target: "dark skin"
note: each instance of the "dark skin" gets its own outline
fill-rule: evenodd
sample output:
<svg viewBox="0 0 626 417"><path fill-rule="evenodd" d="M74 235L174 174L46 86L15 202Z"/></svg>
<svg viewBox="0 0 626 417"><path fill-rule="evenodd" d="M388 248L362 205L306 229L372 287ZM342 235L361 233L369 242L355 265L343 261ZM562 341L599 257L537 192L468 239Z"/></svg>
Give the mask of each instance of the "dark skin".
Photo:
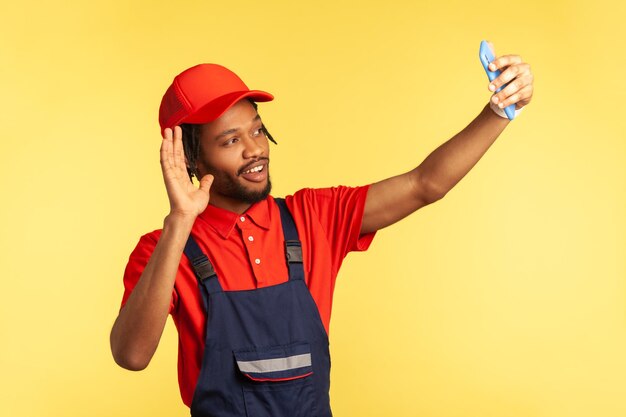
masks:
<svg viewBox="0 0 626 417"><path fill-rule="evenodd" d="M170 213L166 216L161 236L150 259L129 299L120 312L111 332L111 347L114 358L120 366L133 370L144 369L150 361L157 347L166 322L175 279L185 243L197 216L210 204L238 213L244 213L252 203L243 200L232 190L237 189L253 195L262 192L269 180L269 143L261 128L261 120L253 106L245 99L235 104L218 119L202 126L201 134L200 157L196 168L200 182L199 187L194 186L188 176L182 142L181 128L165 129L160 154L164 181L170 204ZM433 151L424 161L411 171L371 184L367 194L361 232L368 233L387 227L421 208L442 198L470 171L510 122L498 116L487 105L467 127ZM503 73L487 87L492 91L507 83L507 87L493 96L491 100L502 108L514 103L519 110L531 101L533 93L533 76L528 65L517 54L498 57L492 64L492 70L500 69ZM244 172L251 169L259 172Z"/></svg>
<svg viewBox="0 0 626 417"><path fill-rule="evenodd" d="M262 120L253 106L247 99L239 101L227 111L218 119L213 122L202 125L200 131L200 153L196 169L199 179L211 174L215 179L211 188L211 204L238 213L243 213L250 207L251 203L244 200L231 189L235 187L250 195L261 194L267 187L269 179L269 141L262 128ZM249 170L260 170L257 172L245 173Z"/></svg>

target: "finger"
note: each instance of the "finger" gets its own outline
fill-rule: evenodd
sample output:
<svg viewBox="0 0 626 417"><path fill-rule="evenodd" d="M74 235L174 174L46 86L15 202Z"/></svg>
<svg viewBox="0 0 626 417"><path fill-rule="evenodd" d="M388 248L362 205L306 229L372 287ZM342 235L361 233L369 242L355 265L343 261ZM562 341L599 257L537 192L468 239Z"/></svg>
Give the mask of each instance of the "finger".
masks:
<svg viewBox="0 0 626 417"><path fill-rule="evenodd" d="M172 146L172 133L171 129L167 128L164 132L163 138L160 150L160 161L163 168L170 168L171 170L172 164L171 158Z"/></svg>
<svg viewBox="0 0 626 417"><path fill-rule="evenodd" d="M174 163L177 169L185 169L184 153L182 139L182 130L179 125L174 127L173 152L173 157Z"/></svg>
<svg viewBox="0 0 626 417"><path fill-rule="evenodd" d="M163 138L168 138L168 136L171 140L172 134L172 129L168 128L165 128L163 134Z"/></svg>
<svg viewBox="0 0 626 417"><path fill-rule="evenodd" d="M505 85L515 78L520 76L523 74L530 74L530 66L525 63L521 63L510 66L504 71L495 79L490 83L489 88L492 91L497 91L501 86Z"/></svg>
<svg viewBox="0 0 626 417"><path fill-rule="evenodd" d="M213 175L209 174L203 176L199 184L199 189L206 193L208 196L209 192L209 191L214 179Z"/></svg>
<svg viewBox="0 0 626 417"><path fill-rule="evenodd" d="M522 89L528 85L532 84L532 80L533 78L531 74L524 74L515 79L507 84L502 90L492 96L492 101L497 104L503 101L515 93Z"/></svg>
<svg viewBox="0 0 626 417"><path fill-rule="evenodd" d="M522 63L522 58L518 55L505 55L497 58L489 64L489 70L494 71L500 69L505 68L511 65Z"/></svg>
<svg viewBox="0 0 626 417"><path fill-rule="evenodd" d="M521 108L528 104L532 96L533 90L532 85L526 85L525 87L508 97L502 102L497 105L501 108L503 108L516 103L516 108Z"/></svg>

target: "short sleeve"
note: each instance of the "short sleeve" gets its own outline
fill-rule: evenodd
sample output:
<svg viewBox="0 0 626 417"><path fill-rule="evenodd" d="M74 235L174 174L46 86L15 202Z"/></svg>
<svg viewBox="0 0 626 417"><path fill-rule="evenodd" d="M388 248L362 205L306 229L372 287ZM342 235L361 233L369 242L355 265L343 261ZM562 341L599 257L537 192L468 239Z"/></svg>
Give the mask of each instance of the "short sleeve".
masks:
<svg viewBox="0 0 626 417"><path fill-rule="evenodd" d="M295 193L292 198L292 204L306 211L310 211L317 219L325 235L331 250L333 269L337 270L347 254L353 251L364 251L368 249L374 237L376 232L361 235L360 231L363 219L366 198L369 186L355 187L341 186L337 187L316 189L304 189Z"/></svg>
<svg viewBox="0 0 626 417"><path fill-rule="evenodd" d="M155 248L162 230L156 230L142 236L134 250L132 251L125 269L123 280L125 289L120 307L123 307L127 301L140 278ZM175 290L173 290L169 311L171 314L174 309L177 301L177 295Z"/></svg>

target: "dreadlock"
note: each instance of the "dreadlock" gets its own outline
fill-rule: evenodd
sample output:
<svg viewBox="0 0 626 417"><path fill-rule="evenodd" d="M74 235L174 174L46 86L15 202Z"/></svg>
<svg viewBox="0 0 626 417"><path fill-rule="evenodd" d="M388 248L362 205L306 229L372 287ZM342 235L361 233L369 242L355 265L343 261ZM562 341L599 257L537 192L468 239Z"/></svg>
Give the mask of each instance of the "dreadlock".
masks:
<svg viewBox="0 0 626 417"><path fill-rule="evenodd" d="M196 168L200 153L200 124L190 124L186 123L180 125L182 132L182 136L183 148L187 163L187 171L191 181L194 176L198 179ZM261 129L271 142L277 143L267 129L263 123ZM247 100L252 104L255 110L257 110L258 106L256 102L248 98Z"/></svg>

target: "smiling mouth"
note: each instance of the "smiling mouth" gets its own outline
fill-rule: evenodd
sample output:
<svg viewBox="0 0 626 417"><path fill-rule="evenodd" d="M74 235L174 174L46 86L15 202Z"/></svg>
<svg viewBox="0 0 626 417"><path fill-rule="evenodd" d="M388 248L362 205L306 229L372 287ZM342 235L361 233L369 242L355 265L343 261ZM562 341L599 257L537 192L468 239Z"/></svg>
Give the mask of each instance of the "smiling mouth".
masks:
<svg viewBox="0 0 626 417"><path fill-rule="evenodd" d="M241 175L255 173L260 172L264 169L265 165L265 164L252 168L245 171L243 171Z"/></svg>
<svg viewBox="0 0 626 417"><path fill-rule="evenodd" d="M262 158L258 160L251 163L246 167L239 171L238 175L252 174L261 172L265 169L269 162L269 158Z"/></svg>

